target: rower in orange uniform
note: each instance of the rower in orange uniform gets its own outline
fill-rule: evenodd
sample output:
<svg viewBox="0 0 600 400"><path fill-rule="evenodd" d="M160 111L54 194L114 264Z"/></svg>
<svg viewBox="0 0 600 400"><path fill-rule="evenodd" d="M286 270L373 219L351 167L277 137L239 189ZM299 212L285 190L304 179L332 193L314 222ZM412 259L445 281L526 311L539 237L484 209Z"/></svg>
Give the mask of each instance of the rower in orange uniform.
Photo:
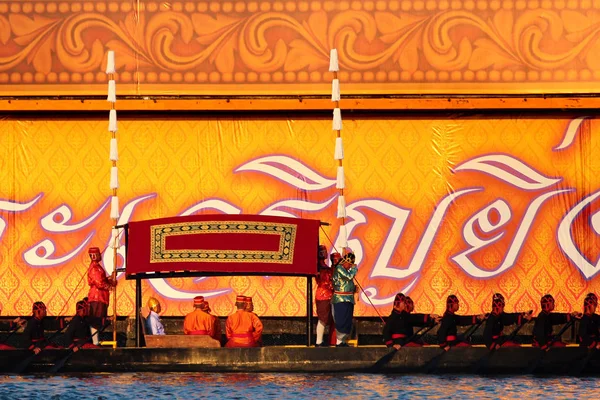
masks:
<svg viewBox="0 0 600 400"><path fill-rule="evenodd" d="M215 317L209 314L208 309L209 309L208 305L205 301L203 296L196 296L194 299L194 309L191 313L187 314L184 320L184 334L189 335L208 335L220 341L220 326L219 329L219 336L216 335L216 330Z"/></svg>
<svg viewBox="0 0 600 400"><path fill-rule="evenodd" d="M260 339L262 335L263 325L255 314L245 310L246 307L245 296L237 295L235 304L238 311L228 317L226 323L226 334L228 341L225 347L258 347L257 339Z"/></svg>
<svg viewBox="0 0 600 400"><path fill-rule="evenodd" d="M254 309L252 297L246 296L245 299L246 306L245 310L251 313L258 318L257 314L255 312L254 314ZM262 328L260 334L257 335L256 334L254 338L257 345L257 347L262 347ZM261 325L262 327L262 322Z"/></svg>

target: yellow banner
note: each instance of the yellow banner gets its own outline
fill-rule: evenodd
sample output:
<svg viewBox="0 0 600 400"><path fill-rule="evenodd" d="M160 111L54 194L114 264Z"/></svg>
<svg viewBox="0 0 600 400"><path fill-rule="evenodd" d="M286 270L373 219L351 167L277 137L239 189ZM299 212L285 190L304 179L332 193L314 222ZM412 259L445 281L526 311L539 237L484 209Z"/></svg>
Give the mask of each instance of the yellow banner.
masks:
<svg viewBox="0 0 600 400"><path fill-rule="evenodd" d="M489 311L492 292L504 293L508 309L538 310L540 296L552 292L561 311L581 310L583 298L589 291L599 291L600 217L598 213L600 129L596 119L584 117L531 115L492 115L466 118L447 115L394 117L378 115L344 119L343 129L349 244L356 253L359 268L358 281L382 314L389 311L394 293L402 291L411 295L419 312L442 312L447 294L457 294L466 313ZM338 237L336 174L337 164L333 159L334 141L330 120L311 118L288 119L161 117L120 118L118 137L121 222L198 213L292 215L332 222L319 239L331 250ZM0 298L5 314L30 314L33 301L44 300L51 314L73 314L75 302L87 294L88 246L107 247L110 238L109 139L107 121L74 116L67 118L38 119L8 118L0 121ZM232 276L144 281L144 302L152 295L160 300L166 315L181 315L192 309L191 298L202 293L218 315L232 313L236 294L252 296L259 315L304 316L306 279L302 278ZM135 297L133 283L119 276L118 314L133 314ZM376 315L363 292L355 314ZM109 272L113 268L110 248L104 252L104 265Z"/></svg>

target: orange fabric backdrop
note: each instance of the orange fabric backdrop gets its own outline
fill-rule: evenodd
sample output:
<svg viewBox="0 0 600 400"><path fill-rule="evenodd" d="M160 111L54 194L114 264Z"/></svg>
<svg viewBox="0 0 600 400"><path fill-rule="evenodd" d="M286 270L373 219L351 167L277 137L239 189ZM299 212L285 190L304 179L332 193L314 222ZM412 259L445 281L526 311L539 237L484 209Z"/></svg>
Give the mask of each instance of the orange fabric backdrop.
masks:
<svg viewBox="0 0 600 400"><path fill-rule="evenodd" d="M445 295L456 293L462 301L464 312L488 311L491 293L501 291L507 298L508 309L537 309L540 295L554 293L559 311L578 310L587 291L600 291L594 267L600 253L596 193L598 189L600 130L597 120L571 116L505 115L458 117L447 115L393 117L384 115L344 120L345 165L349 223L357 223L350 233L350 244L359 256L359 280L383 313L390 311L390 297L399 290L410 292L419 311L443 311ZM330 119L306 118L256 118L122 117L119 122L119 193L123 222L198 212L286 213L333 222L325 232L334 241L337 236L334 143ZM65 119L6 118L0 121L0 216L7 226L0 222L0 298L5 314L29 314L32 301L45 300L51 314L73 314L75 301L86 295L87 246L105 247L109 239L109 138L106 121L73 116ZM197 294L208 295L213 310L223 316L233 311L236 292L253 296L258 315L297 316L304 315L306 279L298 278L236 276L199 279L173 279L144 284L144 302L151 294L161 299L166 315L180 315L192 309L190 298ZM134 286L120 278L118 314L134 313ZM459 255L474 246L477 238L495 241L469 255L473 265ZM357 308L357 315L376 315L363 296ZM515 262L495 272L511 253ZM586 264L574 251L579 251L590 261ZM324 232L320 240L332 248ZM476 213L472 234L467 229Z"/></svg>
<svg viewBox="0 0 600 400"><path fill-rule="evenodd" d="M331 75L328 71L330 49L338 48L343 94L367 94L432 93L436 94L491 93L598 93L600 77L600 3L594 0L542 1L510 0L356 0L238 0L234 1L202 0L179 1L123 0L93 1L70 0L12 1L0 0L0 96L106 95L106 78L103 69L108 49L116 51L118 93L132 95L255 95L330 94Z"/></svg>

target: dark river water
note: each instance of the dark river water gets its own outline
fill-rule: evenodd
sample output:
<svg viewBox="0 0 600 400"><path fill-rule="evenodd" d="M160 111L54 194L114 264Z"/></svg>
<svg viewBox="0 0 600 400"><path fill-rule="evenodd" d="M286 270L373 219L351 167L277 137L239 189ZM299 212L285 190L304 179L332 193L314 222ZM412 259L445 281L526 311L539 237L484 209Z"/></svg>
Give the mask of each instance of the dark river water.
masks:
<svg viewBox="0 0 600 400"><path fill-rule="evenodd" d="M598 399L600 395L600 378L540 377L524 376L485 377L460 375L461 376L337 374L231 373L227 374L209 373L122 373L118 374L89 374L54 376L37 375L23 376L0 376L0 399L185 399L207 398L214 399L260 399L269 398L278 399L319 398L325 400L336 398L357 399L392 398L416 398L423 397L445 399L518 399L545 398L572 399Z"/></svg>

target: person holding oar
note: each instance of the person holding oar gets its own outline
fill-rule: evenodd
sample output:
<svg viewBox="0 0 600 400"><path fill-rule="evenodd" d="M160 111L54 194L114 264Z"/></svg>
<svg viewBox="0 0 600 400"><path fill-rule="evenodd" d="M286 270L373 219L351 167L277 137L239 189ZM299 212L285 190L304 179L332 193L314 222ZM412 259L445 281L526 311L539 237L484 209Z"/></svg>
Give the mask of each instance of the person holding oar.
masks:
<svg viewBox="0 0 600 400"><path fill-rule="evenodd" d="M439 316L432 314L411 314L414 308L414 304L410 298L399 292L395 297L392 311L385 324L383 331L384 344L389 347L393 347L396 351L403 347L420 347L423 345L419 340L415 340L414 330L414 326L431 326L439 320Z"/></svg>
<svg viewBox="0 0 600 400"><path fill-rule="evenodd" d="M457 326L468 326L477 324L477 321L482 321L485 317L485 315L467 315L463 316L454 314L460 309L459 299L454 294L447 297L446 310L441 320L440 327L438 331L438 340L440 347L446 351L450 350L453 347L470 347L471 344L462 339L457 334Z"/></svg>
<svg viewBox="0 0 600 400"><path fill-rule="evenodd" d="M65 334L65 346L66 346L76 352L81 348L85 349L92 348L98 348L100 347L91 343L90 328L88 321L87 323L88 307L86 300L81 300L76 303L76 315L71 320Z"/></svg>
<svg viewBox="0 0 600 400"><path fill-rule="evenodd" d="M578 362L573 365L571 369L570 374L578 377L585 369L598 350L600 350L600 315L595 313L598 303L598 298L593 292L586 295L584 302L584 312L579 325L578 337L580 347L589 349L587 355Z"/></svg>
<svg viewBox="0 0 600 400"><path fill-rule="evenodd" d="M595 313L598 305L598 298L594 293L590 293L585 297L584 304L584 313L580 320L578 336L581 347L585 347L589 349L600 349L600 315Z"/></svg>
<svg viewBox="0 0 600 400"><path fill-rule="evenodd" d="M556 341L553 337L553 326L570 323L570 325L573 318L581 319L581 314L577 312L567 313L557 313L553 312L555 308L555 300L550 294L546 294L541 299L541 304L542 310L536 319L533 331L533 346L546 350L550 347L564 347L567 345L558 338Z"/></svg>
<svg viewBox="0 0 600 400"><path fill-rule="evenodd" d="M47 315L47 310L46 306L43 302L39 301L33 304L33 310L32 308L33 316L28 321L23 333L24 343L23 347L33 351L37 355L45 348L60 348L60 347L45 337L44 332L44 319Z"/></svg>
<svg viewBox="0 0 600 400"><path fill-rule="evenodd" d="M505 302L503 295L499 293L495 293L492 299L492 311L488 316L485 326L483 335L484 343L488 349L493 350L502 347L520 347L520 344L512 340L512 337L507 337L503 335L504 327L515 324L520 327L524 322L532 320L532 311L525 313L508 313L504 312Z"/></svg>

